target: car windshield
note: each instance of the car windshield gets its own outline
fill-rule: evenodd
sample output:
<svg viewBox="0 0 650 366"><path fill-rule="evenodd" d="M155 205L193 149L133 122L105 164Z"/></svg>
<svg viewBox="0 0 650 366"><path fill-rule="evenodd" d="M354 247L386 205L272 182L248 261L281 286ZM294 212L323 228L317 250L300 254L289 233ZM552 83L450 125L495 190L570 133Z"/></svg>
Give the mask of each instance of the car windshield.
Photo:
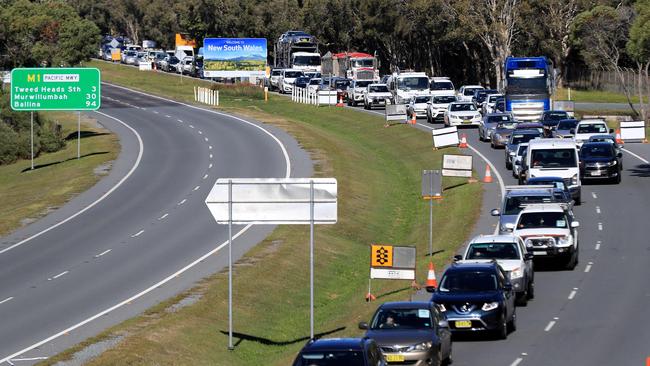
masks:
<svg viewBox="0 0 650 366"><path fill-rule="evenodd" d="M453 111L476 111L476 109L474 105L470 103L465 103L461 104L451 104L450 110Z"/></svg>
<svg viewBox="0 0 650 366"><path fill-rule="evenodd" d="M491 243L471 244L469 248L465 259L506 259L504 260L520 259L518 247L516 243L509 243Z"/></svg>
<svg viewBox="0 0 650 366"><path fill-rule="evenodd" d="M496 127L498 129L506 129L513 130L516 128L517 122L513 121L508 121L506 122L499 122Z"/></svg>
<svg viewBox="0 0 650 366"><path fill-rule="evenodd" d="M310 78L306 77L299 77L297 78L296 79L296 83L306 83L310 81Z"/></svg>
<svg viewBox="0 0 650 366"><path fill-rule="evenodd" d="M495 291L497 288L497 279L494 273L482 271L453 271L455 272L445 274L442 279L439 289L442 292L476 292Z"/></svg>
<svg viewBox="0 0 650 366"><path fill-rule="evenodd" d="M500 99L504 99L505 98L501 95L498 94L488 95L488 103L494 103L498 100Z"/></svg>
<svg viewBox="0 0 650 366"><path fill-rule="evenodd" d="M446 104L451 103L456 101L456 97L454 96L435 96L433 99L433 103L440 104Z"/></svg>
<svg viewBox="0 0 650 366"><path fill-rule="evenodd" d="M398 79L398 88L404 90L419 89L417 90L424 89L429 89L429 79L425 76L420 77L405 77Z"/></svg>
<svg viewBox="0 0 650 366"><path fill-rule="evenodd" d="M301 71L285 71L284 76L286 78L295 78L303 75Z"/></svg>
<svg viewBox="0 0 650 366"><path fill-rule="evenodd" d="M369 58L365 59L355 59L353 62L353 67L373 67L373 59Z"/></svg>
<svg viewBox="0 0 650 366"><path fill-rule="evenodd" d="M607 127L605 124L601 123L596 123L592 124L579 124L577 128L577 133L607 133Z"/></svg>
<svg viewBox="0 0 650 366"><path fill-rule="evenodd" d="M506 121L511 121L510 115L494 115L490 116L487 116L487 122L490 123L496 123Z"/></svg>
<svg viewBox="0 0 650 366"><path fill-rule="evenodd" d="M294 65L303 66L317 66L321 65L321 60L320 56L314 56L295 56L294 59Z"/></svg>
<svg viewBox="0 0 650 366"><path fill-rule="evenodd" d="M365 88L373 82L371 81L358 81L355 83L355 87L358 88Z"/></svg>
<svg viewBox="0 0 650 366"><path fill-rule="evenodd" d="M526 213L522 214L517 225L517 229L526 229L549 228L567 228L567 220L566 215L562 212L535 212L533 213Z"/></svg>
<svg viewBox="0 0 650 366"><path fill-rule="evenodd" d="M272 70L271 73L272 76L280 76L282 73L282 71L280 70Z"/></svg>
<svg viewBox="0 0 650 366"><path fill-rule="evenodd" d="M313 352L304 352L300 354L298 362L294 363L294 366L350 366L365 365L363 351L341 350L339 351Z"/></svg>
<svg viewBox="0 0 650 366"><path fill-rule="evenodd" d="M547 181L543 180L535 180L533 181L528 181L528 185L552 185L557 189L563 190L563 191L567 189L563 181L555 180L551 180Z"/></svg>
<svg viewBox="0 0 650 366"><path fill-rule="evenodd" d="M415 103L426 103L430 101L431 99L431 97L429 96L417 96L419 97L415 97Z"/></svg>
<svg viewBox="0 0 650 366"><path fill-rule="evenodd" d="M348 79L344 80L336 80L335 83L336 88L341 89L346 89L350 84L350 80L346 80Z"/></svg>
<svg viewBox="0 0 650 366"><path fill-rule="evenodd" d="M510 144L515 144L526 143L535 138L535 137L539 137L541 135L529 133L531 134L515 134L511 135L511 139Z"/></svg>
<svg viewBox="0 0 650 366"><path fill-rule="evenodd" d="M369 91L375 93L388 93L389 91L386 85L376 85L374 86L370 86Z"/></svg>
<svg viewBox="0 0 650 366"><path fill-rule="evenodd" d="M548 112L544 114L543 119L543 120L548 121L557 121L568 118L568 116L567 112L557 111L555 112Z"/></svg>
<svg viewBox="0 0 650 366"><path fill-rule="evenodd" d="M610 158L614 156L613 150L611 145L606 144L590 145L585 144L582 147L580 152L582 157L589 158Z"/></svg>
<svg viewBox="0 0 650 366"><path fill-rule="evenodd" d="M507 79L506 94L542 94L548 92L548 87L546 77L525 78L509 77Z"/></svg>
<svg viewBox="0 0 650 366"><path fill-rule="evenodd" d="M431 315L429 309L412 308L408 309L379 309L375 315L371 323L371 329L431 329L433 326L431 319Z"/></svg>
<svg viewBox="0 0 650 366"><path fill-rule="evenodd" d="M454 90L454 87L452 82L448 81L432 81L430 85L430 90Z"/></svg>
<svg viewBox="0 0 650 366"><path fill-rule="evenodd" d="M578 122L577 120L570 120L568 121L560 121L558 124L557 129L560 130L569 130L575 128Z"/></svg>
<svg viewBox="0 0 650 366"><path fill-rule="evenodd" d="M518 147L517 154L518 156L522 156L527 150L528 146L526 145L521 145L521 143Z"/></svg>
<svg viewBox="0 0 650 366"><path fill-rule="evenodd" d="M576 150L574 149L567 148L565 149L537 149L532 151L531 160L531 167L538 168L570 168L577 167Z"/></svg>
<svg viewBox="0 0 650 366"><path fill-rule="evenodd" d="M518 196L510 197L506 198L504 213L504 215L516 215L520 213L523 209L525 204L544 203L549 203L553 202L553 198L549 195L541 195L536 195Z"/></svg>
<svg viewBox="0 0 650 366"><path fill-rule="evenodd" d="M312 79L309 81L309 85L316 85L320 84L322 80L320 79L314 78L316 79Z"/></svg>
<svg viewBox="0 0 650 366"><path fill-rule="evenodd" d="M468 96L473 96L475 91L481 89L479 88L466 88L464 91L463 95Z"/></svg>

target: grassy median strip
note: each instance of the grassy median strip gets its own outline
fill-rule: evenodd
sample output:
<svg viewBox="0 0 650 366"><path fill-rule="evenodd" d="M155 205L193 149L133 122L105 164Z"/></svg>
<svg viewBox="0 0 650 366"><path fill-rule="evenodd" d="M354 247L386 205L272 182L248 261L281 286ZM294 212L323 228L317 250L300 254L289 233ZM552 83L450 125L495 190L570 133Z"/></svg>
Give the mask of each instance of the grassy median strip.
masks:
<svg viewBox="0 0 650 366"><path fill-rule="evenodd" d="M420 198L420 170L440 167L443 151L431 151L431 135L404 125L385 128L381 117L333 107L316 107L296 104L285 98L273 96L270 101L225 99L223 107L230 112L242 114L285 129L307 149L316 163L316 176L337 177L339 186L339 222L335 225L318 226L315 231L316 261L315 296L316 334L331 336L358 336L363 333L355 327L359 320L367 320L378 304L385 301L408 299L412 292L409 281L373 281L373 294L378 297L376 302L366 303L364 297L367 292L371 243L418 246L418 280L422 283L426 276L428 237L428 204ZM88 365L262 365L288 365L309 336L308 226L281 226L237 263L234 275L234 321L236 350L227 351L227 275L222 272L204 280L194 288L149 310L145 314L121 324L46 362L50 364L67 358L87 345L122 334L127 336L120 344L89 361ZM435 263L439 271L452 257L456 248L466 239L478 216L482 186L451 179L445 181L445 199L435 203L434 232ZM126 81L120 84L155 93L164 88L153 85L157 82L164 83L168 75L153 75L149 81L152 89ZM201 297L194 304L172 311L173 305L192 295ZM191 98L192 89L189 84L180 99ZM103 80L118 83L107 72L103 72ZM457 152L452 148L443 153Z"/></svg>
<svg viewBox="0 0 650 366"><path fill-rule="evenodd" d="M3 236L20 227L34 221L50 211L62 205L70 199L94 185L110 168L110 162L116 158L119 151L119 142L116 136L100 126L95 121L82 116L81 159L77 160L77 145L76 140L77 114L63 112L41 112L42 117L57 121L61 124L64 137L70 135L65 148L57 152L44 154L36 158L34 162L35 170L30 170L31 164L30 160L22 160L12 164L0 166L0 218L0 236Z"/></svg>

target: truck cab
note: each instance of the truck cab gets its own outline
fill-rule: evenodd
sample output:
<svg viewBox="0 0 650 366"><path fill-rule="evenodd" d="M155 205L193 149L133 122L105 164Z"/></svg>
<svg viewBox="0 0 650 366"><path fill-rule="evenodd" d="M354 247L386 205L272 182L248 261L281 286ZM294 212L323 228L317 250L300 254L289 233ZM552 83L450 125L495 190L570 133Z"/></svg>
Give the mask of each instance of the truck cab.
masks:
<svg viewBox="0 0 650 366"><path fill-rule="evenodd" d="M388 80L388 85L393 95L393 98L396 104L406 104L415 96L423 96L430 95L430 80L424 72L405 72L403 73L394 73Z"/></svg>
<svg viewBox="0 0 650 366"><path fill-rule="evenodd" d="M522 168L525 173L525 180L536 177L540 177L557 176L562 178L569 189L576 205L580 205L581 195L581 186L579 156L577 148L574 140L550 138L551 139L534 139L530 141L526 155Z"/></svg>
<svg viewBox="0 0 650 366"><path fill-rule="evenodd" d="M307 71L321 72L321 57L319 53L313 52L294 52L292 55L292 62L291 67L298 70Z"/></svg>

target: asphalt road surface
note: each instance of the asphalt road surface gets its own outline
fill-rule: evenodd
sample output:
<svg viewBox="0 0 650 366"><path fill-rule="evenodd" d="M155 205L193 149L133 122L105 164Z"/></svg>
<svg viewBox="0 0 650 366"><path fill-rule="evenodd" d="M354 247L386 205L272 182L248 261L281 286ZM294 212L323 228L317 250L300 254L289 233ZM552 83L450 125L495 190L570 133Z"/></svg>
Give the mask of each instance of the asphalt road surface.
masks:
<svg viewBox="0 0 650 366"><path fill-rule="evenodd" d="M605 183L586 183L582 189L582 205L575 207L574 212L581 225L579 231L580 262L574 271L556 270L549 266L537 265L535 274L536 296L528 305L517 309L517 331L511 333L507 340L496 340L484 336L456 337L453 347L454 366L493 366L604 365L645 365L650 354L650 328L646 326L645 312L650 306L650 242L647 229L650 204L650 144L626 144L623 161L623 176L621 185ZM497 169L494 183L486 184L480 218L473 235L494 233L497 221L490 216L490 209L499 207L501 198L500 179L506 185L517 185L510 170L505 169L504 151L491 149L489 143L480 142L476 128L462 128L459 133L466 133L470 147L466 153L475 155L474 166L482 177L487 160ZM434 128L443 127L442 123L428 124L425 119L419 119L416 128L429 132ZM384 115L384 110L366 111L361 108L363 112Z"/></svg>
<svg viewBox="0 0 650 366"><path fill-rule="evenodd" d="M0 364L10 361L21 366L52 355L112 325L136 315L148 307L189 287L199 279L220 270L227 265L227 226L216 224L203 201L218 177L307 177L311 175L311 164L308 156L289 135L274 128L104 84L101 111L89 114L120 136L122 151L110 174L94 187L47 217L0 240ZM233 251L234 261L261 240L273 229L269 226L244 227L235 225Z"/></svg>

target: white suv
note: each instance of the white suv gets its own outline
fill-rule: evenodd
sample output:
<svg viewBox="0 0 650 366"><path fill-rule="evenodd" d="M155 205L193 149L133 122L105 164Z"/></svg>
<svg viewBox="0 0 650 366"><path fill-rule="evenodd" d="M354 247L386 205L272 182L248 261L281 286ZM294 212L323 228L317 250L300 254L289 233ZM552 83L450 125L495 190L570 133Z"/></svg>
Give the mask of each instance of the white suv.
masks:
<svg viewBox="0 0 650 366"><path fill-rule="evenodd" d="M534 139L529 141L529 145L525 157L522 161L522 173L526 182L529 178L555 176L563 178L566 186L568 186L576 205L581 205L581 185L579 159L578 151L574 139L567 139L550 138L546 139Z"/></svg>
<svg viewBox="0 0 650 366"><path fill-rule="evenodd" d="M576 126L574 136L577 146L581 147L583 143L588 141L591 136L611 134L613 131L609 129L605 121L598 119L589 119L585 120L581 120Z"/></svg>

